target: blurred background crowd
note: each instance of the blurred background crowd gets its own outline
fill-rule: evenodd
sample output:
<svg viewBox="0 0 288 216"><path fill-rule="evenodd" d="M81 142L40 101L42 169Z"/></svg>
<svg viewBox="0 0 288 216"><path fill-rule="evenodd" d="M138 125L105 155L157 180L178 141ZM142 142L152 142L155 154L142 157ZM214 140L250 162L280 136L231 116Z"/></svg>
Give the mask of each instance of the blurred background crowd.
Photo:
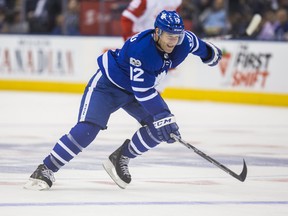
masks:
<svg viewBox="0 0 288 216"><path fill-rule="evenodd" d="M0 34L34 34L57 35L87 35L110 36L121 36L121 28L120 21L122 12L125 10L130 2L129 0L0 0ZM244 32L251 19L255 13L261 14L263 18L261 24L251 39L260 40L288 41L288 0L183 0L179 10L185 22L185 28L194 32L200 37L208 37L219 36L229 34L238 35Z"/></svg>

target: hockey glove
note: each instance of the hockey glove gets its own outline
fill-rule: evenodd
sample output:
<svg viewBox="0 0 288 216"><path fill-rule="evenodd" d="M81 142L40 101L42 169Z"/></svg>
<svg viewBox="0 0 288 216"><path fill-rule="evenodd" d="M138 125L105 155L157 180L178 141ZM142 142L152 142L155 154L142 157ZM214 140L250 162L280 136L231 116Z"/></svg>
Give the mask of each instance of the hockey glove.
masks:
<svg viewBox="0 0 288 216"><path fill-rule="evenodd" d="M179 137L181 137L179 132L178 130L179 128L175 121L175 119L174 115L170 114L159 114L155 116L154 115L154 120L153 124L157 132L158 138L162 141L164 141L168 143L173 143L176 141L169 135L172 133Z"/></svg>
<svg viewBox="0 0 288 216"><path fill-rule="evenodd" d="M213 44L209 42L205 42L208 49L208 55L205 59L203 58L202 57L202 62L209 65L209 66L213 66L217 65L220 60L221 60L222 56L222 51L217 47Z"/></svg>

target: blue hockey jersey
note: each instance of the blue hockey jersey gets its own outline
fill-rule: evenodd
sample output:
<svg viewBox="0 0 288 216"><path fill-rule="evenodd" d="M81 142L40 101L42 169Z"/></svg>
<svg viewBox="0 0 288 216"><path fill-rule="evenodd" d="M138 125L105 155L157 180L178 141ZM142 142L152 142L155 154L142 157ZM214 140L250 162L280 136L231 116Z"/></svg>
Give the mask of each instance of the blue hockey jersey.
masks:
<svg viewBox="0 0 288 216"><path fill-rule="evenodd" d="M176 46L172 52L168 54L160 50L156 47L156 43L153 38L154 29L150 29L140 33L127 40L121 49L109 50L97 58L99 67L105 76L115 85L122 89L132 93L138 101L152 116L161 113L168 112L167 107L160 95L155 88L166 75L169 69L177 67L186 58L189 53L196 55L202 58L206 58L208 54L205 42L198 38L191 31L185 31L185 37L182 43Z"/></svg>

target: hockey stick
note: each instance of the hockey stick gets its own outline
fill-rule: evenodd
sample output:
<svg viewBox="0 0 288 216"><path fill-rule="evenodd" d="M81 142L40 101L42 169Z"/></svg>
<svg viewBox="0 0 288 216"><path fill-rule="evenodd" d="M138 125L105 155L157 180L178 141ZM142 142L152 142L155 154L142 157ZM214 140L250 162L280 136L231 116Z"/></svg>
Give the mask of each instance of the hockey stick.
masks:
<svg viewBox="0 0 288 216"><path fill-rule="evenodd" d="M256 30L260 24L262 20L262 18L260 14L256 14L252 17L251 21L246 29L245 34L244 32L244 36L251 36Z"/></svg>
<svg viewBox="0 0 288 216"><path fill-rule="evenodd" d="M207 39L226 39L232 39L236 38L249 37L256 31L260 24L262 20L262 16L259 14L254 14L252 18L245 31L246 32L241 33L237 35L231 34L219 36L213 37L208 37L204 39Z"/></svg>
<svg viewBox="0 0 288 216"><path fill-rule="evenodd" d="M242 171L239 175L234 172L214 159L204 153L198 149L187 142L186 142L174 134L171 134L171 137L188 148L188 149L192 149L192 150L203 158L210 162L230 175L242 182L244 182L246 178L247 174L247 168L244 158L243 161L243 167Z"/></svg>

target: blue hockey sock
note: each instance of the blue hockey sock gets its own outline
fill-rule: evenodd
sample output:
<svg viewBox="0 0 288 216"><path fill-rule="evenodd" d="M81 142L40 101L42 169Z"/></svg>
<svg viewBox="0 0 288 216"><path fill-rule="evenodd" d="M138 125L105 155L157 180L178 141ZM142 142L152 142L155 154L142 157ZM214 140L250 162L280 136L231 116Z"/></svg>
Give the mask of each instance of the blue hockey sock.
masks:
<svg viewBox="0 0 288 216"><path fill-rule="evenodd" d="M94 124L86 122L79 122L70 130L69 134L62 136L56 144L53 149L48 156L44 159L44 163L48 168L54 172L56 172L63 166L76 156L94 140L100 130L100 127Z"/></svg>
<svg viewBox="0 0 288 216"><path fill-rule="evenodd" d="M124 146L123 155L128 157L130 158L134 158L153 148L161 142L153 136L148 127L146 126L144 127L142 127L138 130L136 132L133 136L130 142L127 146Z"/></svg>

